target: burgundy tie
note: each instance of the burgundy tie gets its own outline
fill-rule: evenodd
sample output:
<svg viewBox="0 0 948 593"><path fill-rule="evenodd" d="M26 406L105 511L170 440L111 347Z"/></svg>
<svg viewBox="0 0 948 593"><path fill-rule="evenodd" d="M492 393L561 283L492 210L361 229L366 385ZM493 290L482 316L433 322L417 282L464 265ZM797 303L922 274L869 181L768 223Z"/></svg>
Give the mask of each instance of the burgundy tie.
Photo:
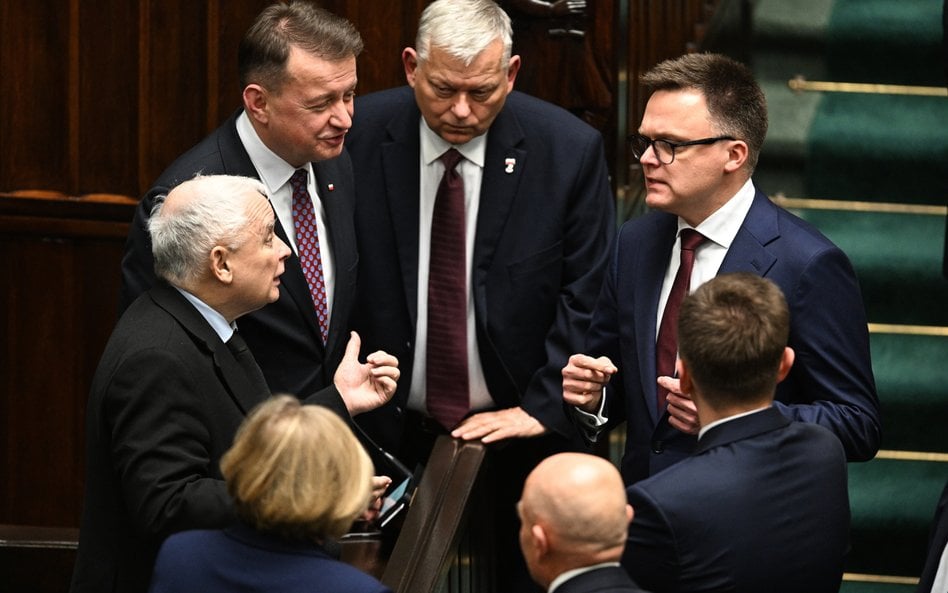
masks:
<svg viewBox="0 0 948 593"><path fill-rule="evenodd" d="M327 340L329 324L329 313L321 259L319 239L314 207L307 186L307 169L297 169L289 180L293 189L292 210L293 222L296 234L298 255L303 272L309 287L323 342Z"/></svg>
<svg viewBox="0 0 948 593"><path fill-rule="evenodd" d="M465 220L464 186L456 167L462 157L456 149L450 149L440 157L446 168L437 191L432 221L428 286L427 316L426 401L428 411L445 429L452 430L469 410L469 393L467 359L467 304Z"/></svg>
<svg viewBox="0 0 948 593"><path fill-rule="evenodd" d="M695 257L695 250L706 238L694 229L682 229L680 234L681 240L681 246L680 265L675 277L663 314L658 334L656 350L656 364L657 376L674 376L677 356L677 326L679 310L684 297L689 291L691 278ZM661 387L657 387L657 401L659 416L664 413L668 391Z"/></svg>

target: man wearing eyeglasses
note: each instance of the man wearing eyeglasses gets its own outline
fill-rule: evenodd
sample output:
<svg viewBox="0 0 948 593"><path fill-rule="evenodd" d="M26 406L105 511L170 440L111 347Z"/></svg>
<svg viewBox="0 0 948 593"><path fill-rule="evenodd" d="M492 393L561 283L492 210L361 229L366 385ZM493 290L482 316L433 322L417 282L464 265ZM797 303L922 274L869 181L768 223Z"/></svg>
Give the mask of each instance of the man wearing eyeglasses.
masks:
<svg viewBox="0 0 948 593"><path fill-rule="evenodd" d="M586 341L586 353L572 356L563 371L564 399L586 436L593 441L604 431L626 420L626 447L621 469L627 485L652 475L691 454L700 424L690 394L682 392L675 371L677 348L677 308L685 294L720 273L749 272L773 280L787 296L791 315L790 346L796 353L797 364L778 388L773 406L791 419L825 425L839 438L850 461L871 459L878 449L881 431L878 403L870 361L867 321L856 276L846 255L810 225L775 205L750 180L768 127L765 96L748 68L726 57L712 54L693 54L660 63L642 77L643 85L652 92L637 134L630 138L631 148L643 168L650 214L623 225Z"/></svg>

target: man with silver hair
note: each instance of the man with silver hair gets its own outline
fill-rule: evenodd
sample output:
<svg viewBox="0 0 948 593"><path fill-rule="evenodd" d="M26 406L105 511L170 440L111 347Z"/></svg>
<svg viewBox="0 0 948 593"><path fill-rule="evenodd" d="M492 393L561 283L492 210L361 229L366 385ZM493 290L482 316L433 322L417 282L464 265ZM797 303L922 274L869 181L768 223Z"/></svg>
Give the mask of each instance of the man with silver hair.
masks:
<svg viewBox="0 0 948 593"><path fill-rule="evenodd" d="M601 134L563 109L513 90L521 59L512 53L511 18L492 0L436 0L421 15L415 46L401 52L408 85L357 98L353 126L346 140L356 176L356 231L360 256L360 285L352 323L370 346L392 352L402 363L404 379L392 402L358 420L377 441L410 464L425 458L437 433L504 446L503 454L495 457L499 481L498 507L512 526L516 525L513 507L528 472L546 455L573 447L574 432L561 402L560 371L572 349L581 345L602 280L614 229L614 210ZM519 556L511 527L511 556Z"/></svg>
<svg viewBox="0 0 948 593"><path fill-rule="evenodd" d="M93 380L87 411L87 462L85 504L72 591L146 591L159 545L171 533L194 528L222 528L236 519L218 464L247 413L270 395L261 372L237 330L236 319L278 299L280 280L290 249L275 233L275 216L262 183L245 177L209 176L191 179L175 187L155 208L149 221L156 271L161 280L131 305L118 323L106 347ZM365 364L358 363L359 339L354 333L332 384L304 401L329 407L345 418L385 403L393 394L398 376L397 360L381 351L369 355Z"/></svg>

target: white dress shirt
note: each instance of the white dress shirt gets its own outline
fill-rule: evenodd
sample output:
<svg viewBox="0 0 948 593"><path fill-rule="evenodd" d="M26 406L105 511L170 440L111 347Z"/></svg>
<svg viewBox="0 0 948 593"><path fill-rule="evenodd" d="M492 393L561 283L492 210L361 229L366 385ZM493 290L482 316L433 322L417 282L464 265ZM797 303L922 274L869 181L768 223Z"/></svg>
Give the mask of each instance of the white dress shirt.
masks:
<svg viewBox="0 0 948 593"><path fill-rule="evenodd" d="M298 255L295 230L292 213L292 188L289 181L296 169L270 150L259 137L250 122L247 113L243 112L237 119L236 126L238 135L265 187L276 216L286 233L290 243L290 248ZM307 163L304 168L308 171L307 182L308 189L313 201L319 239L320 256L323 272L328 311L331 319L334 290L334 262L330 245L325 209L316 189L315 178L311 163Z"/></svg>
<svg viewBox="0 0 948 593"><path fill-rule="evenodd" d="M196 296L189 292L176 286L172 286L187 300L192 304L199 313L209 324L222 341L226 344L236 330L236 324L229 324L221 314Z"/></svg>
<svg viewBox="0 0 948 593"><path fill-rule="evenodd" d="M692 292L702 284L715 277L752 204L756 191L749 178L735 195L694 229L702 234L707 240L695 250L695 259L689 292ZM681 243L680 236L681 230L692 227L679 217L677 234L663 282L659 304L656 313L656 340L666 304L680 264ZM598 414L591 414L576 407L577 418L585 429L589 438L595 442L595 433L607 423L608 417L603 414L608 389L604 389L603 397Z"/></svg>
<svg viewBox="0 0 948 593"><path fill-rule="evenodd" d="M468 375L471 410L483 410L493 406L494 402L488 391L482 368L477 342L473 293L470 281L477 224L480 191L486 148L486 134L476 137L462 145L451 145L430 129L422 118L420 124L420 168L417 315L412 380L408 405L410 409L426 413L427 303L430 254L431 230L436 193L444 172L444 165L438 158L453 146L464 157L456 167L463 180L465 197L465 237L466 241L465 272L468 293L466 322L467 334Z"/></svg>

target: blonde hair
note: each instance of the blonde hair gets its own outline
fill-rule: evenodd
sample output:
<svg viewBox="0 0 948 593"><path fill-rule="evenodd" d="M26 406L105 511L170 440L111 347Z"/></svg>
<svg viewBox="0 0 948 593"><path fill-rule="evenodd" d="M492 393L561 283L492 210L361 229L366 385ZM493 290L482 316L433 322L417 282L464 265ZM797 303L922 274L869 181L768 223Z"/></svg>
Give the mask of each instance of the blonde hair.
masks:
<svg viewBox="0 0 948 593"><path fill-rule="evenodd" d="M368 507L373 467L368 456L348 426L330 410L319 406L303 405L294 397L281 395L272 397L254 409L237 432L233 445L221 459L221 469L239 517L259 530L289 539L318 541L326 537L339 537L349 529L354 519Z"/></svg>

